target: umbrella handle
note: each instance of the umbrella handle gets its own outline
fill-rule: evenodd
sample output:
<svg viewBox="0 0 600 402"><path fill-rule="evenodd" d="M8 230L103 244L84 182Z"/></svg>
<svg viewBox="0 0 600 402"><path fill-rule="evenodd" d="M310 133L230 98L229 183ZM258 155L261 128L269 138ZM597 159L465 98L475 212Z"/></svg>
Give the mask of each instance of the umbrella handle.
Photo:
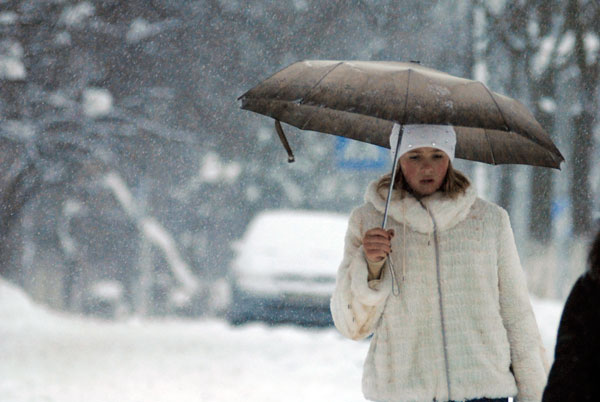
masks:
<svg viewBox="0 0 600 402"><path fill-rule="evenodd" d="M399 126L398 140L396 144L396 149L394 154L394 158L391 176L391 180L389 188L385 207L384 216L382 224L382 228L385 229L387 222L388 214L388 210L391 199L397 171L398 160L399 160L398 156L401 142L403 134L403 130L404 126L402 125L397 125L395 122L392 132Z"/></svg>
<svg viewBox="0 0 600 402"><path fill-rule="evenodd" d="M288 163L291 163L295 161L295 158L286 137L279 120L275 120L275 128L278 135L284 147L288 154Z"/></svg>

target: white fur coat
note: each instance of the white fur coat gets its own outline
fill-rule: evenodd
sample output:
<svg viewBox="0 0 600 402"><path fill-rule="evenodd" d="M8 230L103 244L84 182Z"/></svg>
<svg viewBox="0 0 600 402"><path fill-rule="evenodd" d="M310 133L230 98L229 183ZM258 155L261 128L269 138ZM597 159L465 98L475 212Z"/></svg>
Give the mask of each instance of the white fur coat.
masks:
<svg viewBox="0 0 600 402"><path fill-rule="evenodd" d="M529 299L525 277L521 268L508 215L502 208L478 198L471 185L463 196L453 200L436 193L422 200L429 212L411 195L401 200L397 191L391 203L387 228L395 229L391 257L399 287L399 295L392 294L392 279L387 262L380 280L367 281L368 270L361 243L363 235L368 229L381 226L386 194L379 194L374 181L369 187L365 197L366 203L352 212L346 237L345 254L338 272L336 288L331 300L331 309L336 327L344 336L357 340L373 334L363 373L363 391L366 398L379 401L428 401L466 400L484 397L495 398L517 396L519 402L540 401L547 377L547 364L538 329ZM406 262L406 277L402 279L402 260ZM434 225L429 213L433 215L438 230L434 233ZM406 225L406 237L402 238L404 221ZM439 257L439 278L435 256Z"/></svg>

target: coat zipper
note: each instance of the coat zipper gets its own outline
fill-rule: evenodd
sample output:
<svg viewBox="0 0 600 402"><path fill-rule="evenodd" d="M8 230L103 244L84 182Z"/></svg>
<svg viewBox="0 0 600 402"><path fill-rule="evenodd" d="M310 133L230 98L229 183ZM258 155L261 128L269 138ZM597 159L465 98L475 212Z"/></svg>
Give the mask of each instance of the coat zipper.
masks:
<svg viewBox="0 0 600 402"><path fill-rule="evenodd" d="M451 396L450 375L447 346L447 340L445 328L445 320L442 295L441 276L441 270L439 258L439 245L437 233L437 224L433 215L421 201L420 202L431 218L433 225L433 232L435 256L438 289L441 324L444 353L444 358L446 377L448 396L448 400L452 400Z"/></svg>

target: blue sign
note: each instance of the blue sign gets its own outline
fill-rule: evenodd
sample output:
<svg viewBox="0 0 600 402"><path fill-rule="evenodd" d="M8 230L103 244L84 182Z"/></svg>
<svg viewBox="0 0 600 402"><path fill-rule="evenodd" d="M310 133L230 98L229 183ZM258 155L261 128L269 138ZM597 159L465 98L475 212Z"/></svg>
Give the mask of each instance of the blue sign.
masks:
<svg viewBox="0 0 600 402"><path fill-rule="evenodd" d="M341 137L336 137L335 154L336 166L339 168L353 170L379 170L385 168L391 160L389 149Z"/></svg>
<svg viewBox="0 0 600 402"><path fill-rule="evenodd" d="M566 213L567 213L569 208L570 208L570 203L569 199L563 197L563 198L554 199L551 203L551 218L554 220L558 219Z"/></svg>

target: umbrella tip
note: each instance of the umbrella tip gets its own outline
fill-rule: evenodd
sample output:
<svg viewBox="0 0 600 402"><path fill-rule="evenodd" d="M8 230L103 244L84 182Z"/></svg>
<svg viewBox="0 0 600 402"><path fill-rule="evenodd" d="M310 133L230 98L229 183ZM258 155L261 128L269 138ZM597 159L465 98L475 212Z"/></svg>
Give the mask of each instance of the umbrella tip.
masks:
<svg viewBox="0 0 600 402"><path fill-rule="evenodd" d="M292 163L295 162L295 157L293 155L289 155L291 156L288 156L288 163Z"/></svg>

